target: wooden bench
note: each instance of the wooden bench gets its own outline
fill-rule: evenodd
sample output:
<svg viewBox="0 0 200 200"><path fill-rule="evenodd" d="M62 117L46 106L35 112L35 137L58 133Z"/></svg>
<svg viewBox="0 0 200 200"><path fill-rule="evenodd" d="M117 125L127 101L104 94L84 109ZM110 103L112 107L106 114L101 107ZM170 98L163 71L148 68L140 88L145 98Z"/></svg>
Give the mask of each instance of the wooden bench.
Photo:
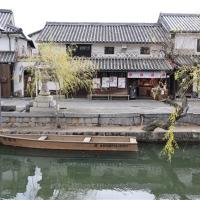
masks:
<svg viewBox="0 0 200 200"><path fill-rule="evenodd" d="M45 140L49 137L45 135L44 135L39 138L37 139L40 140Z"/></svg>
<svg viewBox="0 0 200 200"><path fill-rule="evenodd" d="M97 99L103 99L110 100L117 99L126 98L128 100L130 99L130 95L129 94L117 93L116 94L114 93L112 94L91 94L89 97L90 100Z"/></svg>
<svg viewBox="0 0 200 200"><path fill-rule="evenodd" d="M109 100L110 98L109 94L93 94L89 96L90 100L95 99L93 98L100 99L105 98L105 99Z"/></svg>
<svg viewBox="0 0 200 200"><path fill-rule="evenodd" d="M111 94L110 96L110 100L113 100L113 98L127 98L128 101L130 99L130 95L126 94Z"/></svg>

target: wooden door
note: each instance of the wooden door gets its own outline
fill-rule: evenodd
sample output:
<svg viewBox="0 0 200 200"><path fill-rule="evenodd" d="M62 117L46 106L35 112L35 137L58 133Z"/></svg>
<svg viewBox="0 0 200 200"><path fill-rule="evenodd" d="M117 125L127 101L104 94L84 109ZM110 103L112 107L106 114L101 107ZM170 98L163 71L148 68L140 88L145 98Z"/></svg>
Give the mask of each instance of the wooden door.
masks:
<svg viewBox="0 0 200 200"><path fill-rule="evenodd" d="M0 70L1 86L1 93L2 97L10 97L11 95L11 68L9 64L0 64Z"/></svg>

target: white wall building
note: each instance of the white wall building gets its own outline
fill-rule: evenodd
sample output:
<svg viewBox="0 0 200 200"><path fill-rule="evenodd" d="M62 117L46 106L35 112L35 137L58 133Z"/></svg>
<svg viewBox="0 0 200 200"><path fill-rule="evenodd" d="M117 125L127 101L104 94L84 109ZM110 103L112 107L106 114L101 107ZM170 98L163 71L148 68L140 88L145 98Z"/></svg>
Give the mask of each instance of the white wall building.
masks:
<svg viewBox="0 0 200 200"><path fill-rule="evenodd" d="M15 26L14 18L13 13L11 10L0 9L0 65L1 69L0 72L0 76L2 80L2 97L9 97L15 95L20 96L24 96L24 84L23 80L24 72L25 68L27 68L27 63L21 61L21 59L26 57L32 55L32 50L34 46L33 42L25 36L22 29Z"/></svg>
<svg viewBox="0 0 200 200"><path fill-rule="evenodd" d="M179 14L165 13L161 13L159 17L158 21L163 27L165 29L171 40L173 47L174 62L179 66L189 65L193 65L194 63L199 64L200 64L200 14ZM192 87L189 95L196 96L197 90L196 84L193 84L193 89Z"/></svg>
<svg viewBox="0 0 200 200"><path fill-rule="evenodd" d="M97 78L96 76L94 81L97 81L100 88L95 88L102 92L106 92L110 91L116 93L129 94L129 86L133 85L136 80L140 86L138 95L149 96L151 87L159 81L159 78L169 79L170 78L167 74L172 70L172 67L167 59L165 59L165 54L166 42L168 41L167 34L160 24L156 23L79 23L57 22L47 22L44 28L40 32L36 40L37 43L53 42L54 43L59 44L67 48L70 46L75 46L75 50L73 52L73 56L86 57L92 61L98 68ZM30 35L33 40L35 40L34 33Z"/></svg>

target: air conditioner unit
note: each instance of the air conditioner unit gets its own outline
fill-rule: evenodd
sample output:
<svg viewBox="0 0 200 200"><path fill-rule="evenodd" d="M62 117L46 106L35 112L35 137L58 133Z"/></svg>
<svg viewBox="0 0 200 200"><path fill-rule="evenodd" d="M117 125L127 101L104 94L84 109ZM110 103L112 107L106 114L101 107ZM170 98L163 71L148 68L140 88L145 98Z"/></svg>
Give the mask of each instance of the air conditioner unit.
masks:
<svg viewBox="0 0 200 200"><path fill-rule="evenodd" d="M122 49L127 49L127 45L125 44L123 44L122 47Z"/></svg>

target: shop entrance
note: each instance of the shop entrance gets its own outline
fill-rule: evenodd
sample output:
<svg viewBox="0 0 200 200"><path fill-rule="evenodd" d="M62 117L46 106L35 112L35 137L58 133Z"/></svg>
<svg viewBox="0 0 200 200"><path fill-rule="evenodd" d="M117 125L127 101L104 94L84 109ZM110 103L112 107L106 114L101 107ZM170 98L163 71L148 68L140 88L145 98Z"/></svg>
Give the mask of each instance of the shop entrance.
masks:
<svg viewBox="0 0 200 200"><path fill-rule="evenodd" d="M135 78L137 79L128 79L129 91L130 98L152 98L152 88L156 88L159 84L160 85L162 86L166 81L167 80L157 79L153 79L149 78L139 79Z"/></svg>
<svg viewBox="0 0 200 200"><path fill-rule="evenodd" d="M131 71L133 72L128 72L128 74L127 74L130 98L131 98L132 95L134 98L151 98L155 96L151 93L155 90L155 88L163 88L163 86L167 84L167 76L166 72L158 71L154 72L152 71L148 72L142 71L135 71L137 72ZM135 94L133 95L133 91L135 91ZM154 90L151 89L153 89L154 87Z"/></svg>
<svg viewBox="0 0 200 200"><path fill-rule="evenodd" d="M12 69L11 65L7 64L0 64L0 71L1 87L1 96L4 97L10 97L12 92L11 93L12 89Z"/></svg>
<svg viewBox="0 0 200 200"><path fill-rule="evenodd" d="M138 93L139 97L151 97L151 92L152 88L156 87L159 83L159 79L150 79L146 78L148 79L138 79L137 83L138 85Z"/></svg>

